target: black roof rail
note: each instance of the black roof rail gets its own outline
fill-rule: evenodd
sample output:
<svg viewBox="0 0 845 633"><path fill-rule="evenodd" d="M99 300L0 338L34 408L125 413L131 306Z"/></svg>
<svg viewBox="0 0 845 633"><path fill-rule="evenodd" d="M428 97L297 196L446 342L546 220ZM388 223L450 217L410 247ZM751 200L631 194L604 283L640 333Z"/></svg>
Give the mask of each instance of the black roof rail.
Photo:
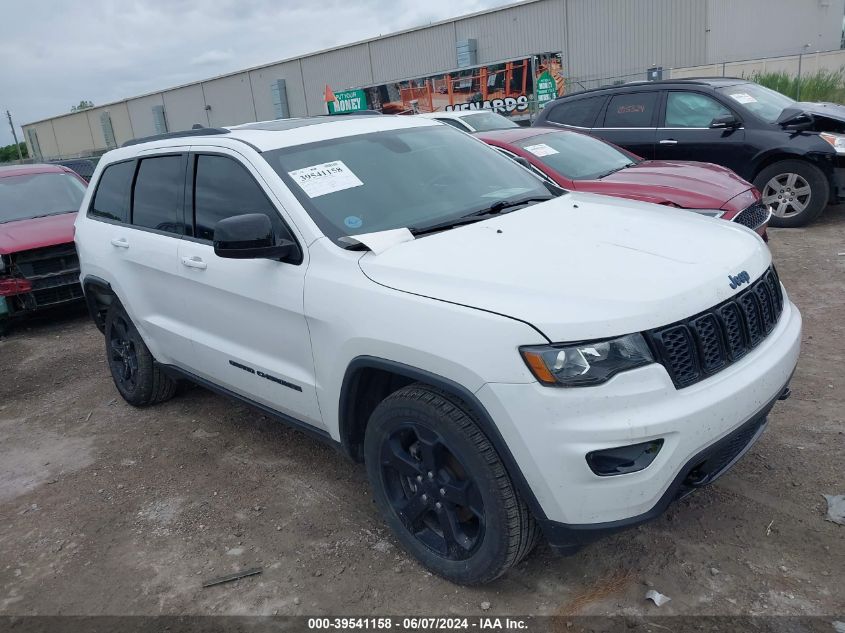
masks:
<svg viewBox="0 0 845 633"><path fill-rule="evenodd" d="M223 128L207 128L201 127L188 130L158 134L134 139L124 142L120 147L125 147L157 140L185 137L214 135L221 134L229 134L230 130Z"/></svg>

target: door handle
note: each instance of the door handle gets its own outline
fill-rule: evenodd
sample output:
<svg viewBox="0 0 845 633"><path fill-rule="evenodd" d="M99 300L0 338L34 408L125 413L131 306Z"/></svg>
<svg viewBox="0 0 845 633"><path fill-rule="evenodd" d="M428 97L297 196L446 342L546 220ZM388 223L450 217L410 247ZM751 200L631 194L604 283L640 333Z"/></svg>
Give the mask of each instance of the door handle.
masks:
<svg viewBox="0 0 845 633"><path fill-rule="evenodd" d="M192 257L186 257L181 257L182 264L187 267L199 269L203 270L207 268L207 264L199 257L194 256Z"/></svg>
<svg viewBox="0 0 845 633"><path fill-rule="evenodd" d="M678 143L678 141L674 139L663 139L659 141L659 144L670 145L674 145Z"/></svg>
<svg viewBox="0 0 845 633"><path fill-rule="evenodd" d="M129 248L129 241L124 238L111 238L111 244L116 247L121 248Z"/></svg>

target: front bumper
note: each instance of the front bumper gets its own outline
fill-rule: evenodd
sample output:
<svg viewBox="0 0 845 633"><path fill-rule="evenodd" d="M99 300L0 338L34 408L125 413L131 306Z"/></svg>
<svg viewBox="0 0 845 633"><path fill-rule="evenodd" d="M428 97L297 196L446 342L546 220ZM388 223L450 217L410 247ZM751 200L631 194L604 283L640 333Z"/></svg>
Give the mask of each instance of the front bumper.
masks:
<svg viewBox="0 0 845 633"><path fill-rule="evenodd" d="M698 489L714 482L736 464L762 435L767 425L767 415L778 400L786 399L790 393L788 387L784 387L780 394L764 407L760 412L727 436L706 448L687 461L658 502L649 511L629 518L601 523L572 525L548 520L541 520L541 525L545 536L554 549L563 554L572 553L585 544L607 535L644 523L660 516L672 502L683 498Z"/></svg>
<svg viewBox="0 0 845 633"><path fill-rule="evenodd" d="M20 282L26 286L22 291L13 290L5 296L5 316L0 309L0 316L15 317L64 304L81 300L84 296L79 281L79 263L73 242L20 252L12 255L3 279Z"/></svg>
<svg viewBox="0 0 845 633"><path fill-rule="evenodd" d="M546 533L553 545L565 547L590 538L573 539L573 534L601 533L658 516L672 500L689 491L682 488L692 468L721 448L720 442L736 441L735 433L747 432L748 428L762 431L766 415L788 382L797 362L800 345L801 317L796 307L787 298L777 327L746 357L705 380L683 389L676 389L662 365L655 364L620 374L602 386L581 388L549 388L536 384L485 384L476 394L497 424L542 511ZM586 453L660 439L665 441L655 460L642 471L600 478L588 467ZM749 446L753 435L744 442Z"/></svg>

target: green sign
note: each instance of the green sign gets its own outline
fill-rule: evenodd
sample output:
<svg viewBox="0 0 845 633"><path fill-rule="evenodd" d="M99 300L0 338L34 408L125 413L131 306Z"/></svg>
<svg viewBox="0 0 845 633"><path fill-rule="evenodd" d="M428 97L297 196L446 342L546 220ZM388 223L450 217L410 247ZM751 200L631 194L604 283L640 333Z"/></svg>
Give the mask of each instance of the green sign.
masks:
<svg viewBox="0 0 845 633"><path fill-rule="evenodd" d="M538 108L541 109L549 102L553 100L557 97L556 83L550 72L544 71L537 79L537 98Z"/></svg>
<svg viewBox="0 0 845 633"><path fill-rule="evenodd" d="M334 92L335 101L328 103L329 114L351 112L358 111L367 109L367 102L365 92L360 89L355 90L341 91Z"/></svg>

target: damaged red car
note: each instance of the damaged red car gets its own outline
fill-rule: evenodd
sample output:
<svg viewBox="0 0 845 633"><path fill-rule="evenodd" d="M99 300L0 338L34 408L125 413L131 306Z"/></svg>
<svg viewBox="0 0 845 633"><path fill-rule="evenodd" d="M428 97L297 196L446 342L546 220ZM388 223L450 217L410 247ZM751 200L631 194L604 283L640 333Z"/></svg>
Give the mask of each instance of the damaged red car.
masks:
<svg viewBox="0 0 845 633"><path fill-rule="evenodd" d="M771 211L761 200L760 193L749 183L727 168L713 164L687 161L662 161L646 160L602 140L578 132L534 127L496 130L474 134L503 153L528 165L538 175L566 189L632 199L684 209L738 223L753 230L767 240L766 230Z"/></svg>
<svg viewBox="0 0 845 633"><path fill-rule="evenodd" d="M74 222L86 188L86 182L70 169L56 165L35 164L0 168L0 334L13 319L44 309L80 300L83 296L79 281L79 265L74 243Z"/></svg>

